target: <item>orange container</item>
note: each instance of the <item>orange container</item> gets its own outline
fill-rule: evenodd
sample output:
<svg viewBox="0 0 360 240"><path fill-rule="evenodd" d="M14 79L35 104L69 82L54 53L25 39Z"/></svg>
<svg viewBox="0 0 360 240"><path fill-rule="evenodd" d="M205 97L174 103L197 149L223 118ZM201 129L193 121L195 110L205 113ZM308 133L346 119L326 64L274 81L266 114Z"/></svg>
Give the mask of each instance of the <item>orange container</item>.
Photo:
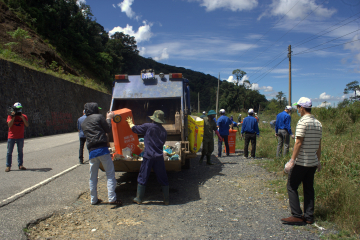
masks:
<svg viewBox="0 0 360 240"><path fill-rule="evenodd" d="M237 130L235 130L229 129L228 143L229 145L229 153L235 153L236 138L236 134ZM224 152L226 152L226 148L224 148Z"/></svg>
<svg viewBox="0 0 360 240"><path fill-rule="evenodd" d="M133 118L132 112L130 109L124 108L119 110L113 111L114 113L114 117L111 121L112 125L112 130L114 142L115 150L116 153L122 155L122 149L129 147L134 154L139 155L142 151L138 146L139 144L138 135L131 130L127 122L126 121L127 117L129 117Z"/></svg>

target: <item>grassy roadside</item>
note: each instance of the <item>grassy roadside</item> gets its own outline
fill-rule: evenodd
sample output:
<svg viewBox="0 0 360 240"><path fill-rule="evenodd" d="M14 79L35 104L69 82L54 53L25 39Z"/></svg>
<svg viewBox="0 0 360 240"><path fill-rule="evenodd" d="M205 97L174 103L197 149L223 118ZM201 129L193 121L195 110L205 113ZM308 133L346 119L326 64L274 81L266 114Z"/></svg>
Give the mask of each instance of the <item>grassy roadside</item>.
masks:
<svg viewBox="0 0 360 240"><path fill-rule="evenodd" d="M8 49L0 49L0 58L7 61L12 62L31 69L47 74L66 80L86 87L105 93L110 94L110 90L102 83L98 83L93 79L83 77L79 77L69 74L64 74L63 71L56 66L56 62L53 62L52 66L49 66L53 69L44 68L39 61L35 60L28 60L24 59L20 56Z"/></svg>
<svg viewBox="0 0 360 240"><path fill-rule="evenodd" d="M329 222L336 224L339 231L338 235L331 235L324 237L333 239L344 238L358 238L360 231L360 140L359 132L360 126L360 103L355 103L343 108L314 108L313 113L318 120L322 122L323 127L322 150L322 171L315 174L315 191L316 197L315 204L315 216L318 221L325 224ZM256 156L273 160L268 160L262 161L263 166L270 171L275 172L282 173L285 163L290 159L290 155L276 159L276 154L277 140L274 135L275 131L270 127L269 121L276 119L276 114L261 114L260 119L259 127L261 136L257 141L257 145ZM275 182L271 183L277 192L283 193L287 196L286 187L287 177L278 173L279 178ZM292 129L295 133L296 124L300 117L296 114L292 114ZM238 136L236 147L238 149L243 149L244 141L240 141ZM295 141L291 139L290 148L291 153ZM301 185L299 189L299 194L302 195Z"/></svg>

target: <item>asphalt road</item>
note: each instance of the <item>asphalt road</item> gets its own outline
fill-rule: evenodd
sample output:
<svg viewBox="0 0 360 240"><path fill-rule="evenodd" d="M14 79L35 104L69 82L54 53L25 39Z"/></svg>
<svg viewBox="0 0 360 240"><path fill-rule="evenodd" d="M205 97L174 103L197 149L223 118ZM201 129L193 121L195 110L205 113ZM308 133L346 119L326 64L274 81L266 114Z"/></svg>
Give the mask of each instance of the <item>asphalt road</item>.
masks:
<svg viewBox="0 0 360 240"><path fill-rule="evenodd" d="M24 166L28 169L25 171L19 171L17 165L17 150L15 145L13 156L12 168L10 172L5 172L6 162L7 142L0 142L0 158L3 165L3 169L0 173L0 215L0 239L26 239L23 230L28 223L47 216L58 210L59 210L74 202L80 194L88 190L89 168L89 164L78 165L78 158L79 142L77 133L70 133L37 138L25 139L24 148ZM105 177L105 173L99 170L99 178ZM84 149L84 159L88 159L88 152ZM69 170L62 174L65 170Z"/></svg>

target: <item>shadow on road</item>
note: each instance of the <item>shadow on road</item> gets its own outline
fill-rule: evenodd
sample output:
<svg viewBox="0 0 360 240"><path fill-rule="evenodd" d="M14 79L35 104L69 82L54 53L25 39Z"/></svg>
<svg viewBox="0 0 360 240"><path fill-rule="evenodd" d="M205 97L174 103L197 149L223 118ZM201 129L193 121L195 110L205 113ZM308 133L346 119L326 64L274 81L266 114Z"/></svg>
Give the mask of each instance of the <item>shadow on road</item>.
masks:
<svg viewBox="0 0 360 240"><path fill-rule="evenodd" d="M48 172L54 169L50 168L27 168L26 171L42 172ZM24 171L22 170L16 170L19 171Z"/></svg>
<svg viewBox="0 0 360 240"><path fill-rule="evenodd" d="M199 186L203 185L208 180L216 176L221 176L222 164L213 154L211 160L215 165L206 165L206 158L201 166L199 163L200 156L191 159L191 168L189 169L178 172L167 172L168 176L170 189L170 205L179 204L185 204L192 201L196 201L201 199L199 191ZM117 181L119 185L116 189L117 197L123 201L124 205L133 204L132 199L136 196L137 184L137 179L138 173L124 173ZM147 185L144 200L144 204L158 205L163 203L163 196L160 185L157 180L155 173L152 172Z"/></svg>

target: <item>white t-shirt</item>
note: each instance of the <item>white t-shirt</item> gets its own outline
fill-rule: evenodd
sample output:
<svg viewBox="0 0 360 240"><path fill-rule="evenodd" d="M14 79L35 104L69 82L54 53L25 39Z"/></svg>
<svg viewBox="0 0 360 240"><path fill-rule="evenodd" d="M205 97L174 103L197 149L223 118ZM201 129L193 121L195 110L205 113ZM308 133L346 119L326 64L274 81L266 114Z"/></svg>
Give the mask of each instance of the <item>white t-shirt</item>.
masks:
<svg viewBox="0 0 360 240"><path fill-rule="evenodd" d="M316 153L319 147L320 141L322 137L322 125L312 114L307 114L302 117L298 122L296 128L296 134L295 132L296 137L304 137L304 140L301 146L300 151L297 157L295 164L297 165L309 167L316 166L318 165L318 161Z"/></svg>

